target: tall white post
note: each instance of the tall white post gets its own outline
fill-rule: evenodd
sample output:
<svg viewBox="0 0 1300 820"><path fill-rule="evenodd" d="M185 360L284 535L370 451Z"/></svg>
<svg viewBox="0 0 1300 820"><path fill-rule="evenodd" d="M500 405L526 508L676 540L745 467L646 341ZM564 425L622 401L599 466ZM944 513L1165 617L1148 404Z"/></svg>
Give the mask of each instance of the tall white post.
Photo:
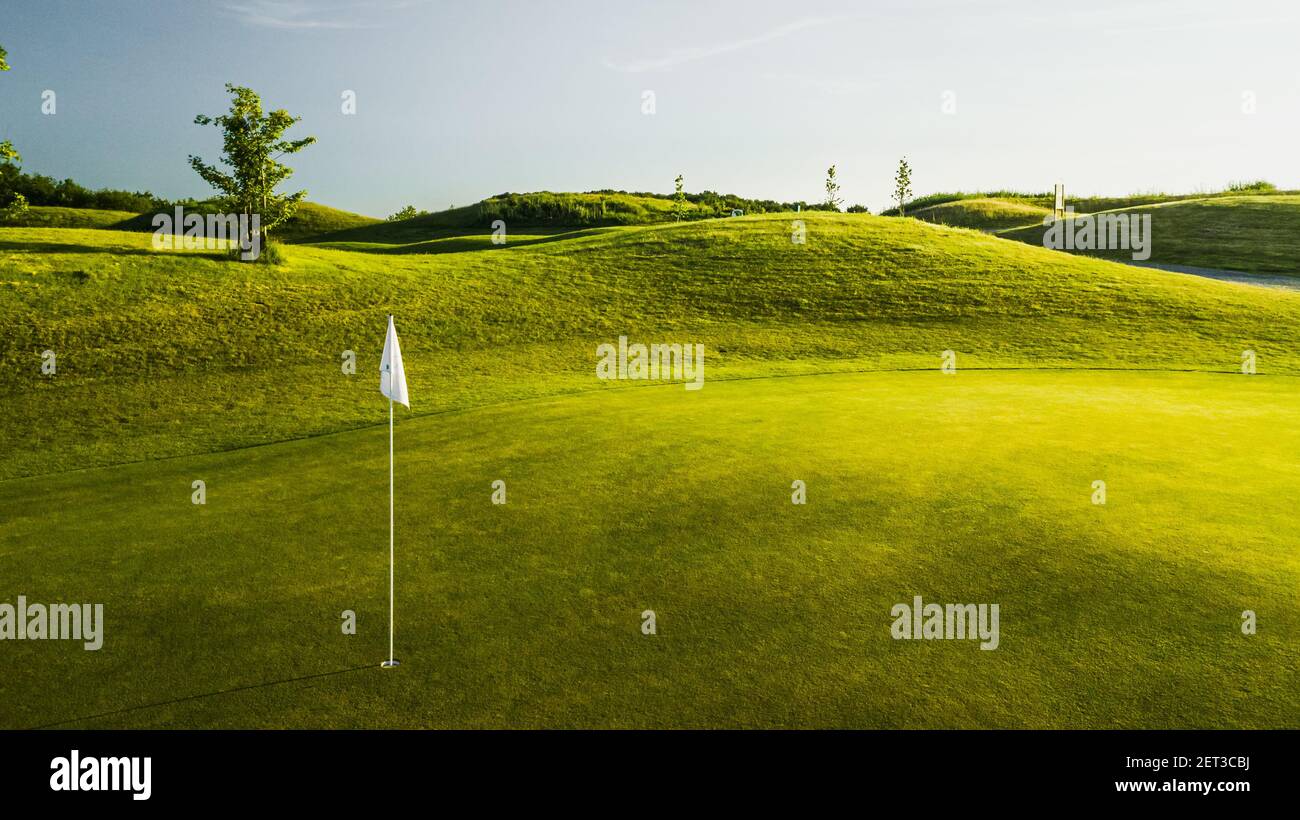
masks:
<svg viewBox="0 0 1300 820"><path fill-rule="evenodd" d="M394 656L394 496L393 421L393 402L390 396L390 565L389 582L390 604L390 624L389 659L380 665L386 668L391 668L399 665Z"/></svg>
<svg viewBox="0 0 1300 820"><path fill-rule="evenodd" d="M395 665L393 656L394 628L394 487L393 444L393 401L390 397L390 651L389 666Z"/></svg>
<svg viewBox="0 0 1300 820"><path fill-rule="evenodd" d="M394 533L394 400L393 395L398 386L393 383L395 373L392 359L396 358L400 363L400 356L390 314L389 319L390 337L385 344L385 355L382 371L387 377L380 382L389 398L389 418L390 434L389 438L390 520L389 615L389 658L380 665L386 668L392 668L401 665L394 657L395 609L394 580L395 568ZM405 399L405 387L404 378L401 386L403 399ZM390 359L388 341L392 342L392 357Z"/></svg>

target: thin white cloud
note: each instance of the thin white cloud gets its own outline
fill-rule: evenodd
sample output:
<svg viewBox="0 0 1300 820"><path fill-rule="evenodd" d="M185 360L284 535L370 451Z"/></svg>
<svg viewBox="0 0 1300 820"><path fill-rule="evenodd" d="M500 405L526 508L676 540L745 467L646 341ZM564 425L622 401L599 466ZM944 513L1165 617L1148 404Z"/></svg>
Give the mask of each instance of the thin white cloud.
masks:
<svg viewBox="0 0 1300 820"><path fill-rule="evenodd" d="M248 0L244 2L225 2L222 8L248 26L279 29L313 29L346 30L377 27L373 22L361 19L366 12L379 12L396 10L419 4L423 0L389 0L385 2L346 2L333 4L324 9L309 4L303 0Z"/></svg>
<svg viewBox="0 0 1300 820"><path fill-rule="evenodd" d="M762 45L800 31L843 21L847 17L814 17L794 21L752 37L705 46L670 49L664 56L627 62L618 62L608 59L603 61L605 66L613 70L631 73L638 73L667 70L683 64Z"/></svg>

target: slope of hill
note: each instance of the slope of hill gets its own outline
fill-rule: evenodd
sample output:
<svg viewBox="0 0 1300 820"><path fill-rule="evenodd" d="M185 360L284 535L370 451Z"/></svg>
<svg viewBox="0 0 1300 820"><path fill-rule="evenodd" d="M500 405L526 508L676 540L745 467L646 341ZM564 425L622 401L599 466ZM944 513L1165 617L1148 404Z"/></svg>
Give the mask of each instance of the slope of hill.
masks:
<svg viewBox="0 0 1300 820"><path fill-rule="evenodd" d="M1213 197L1126 208L1109 213L1150 215L1152 242L1150 263L1191 266L1267 274L1300 275L1300 195L1277 194ZM1003 237L1041 246L1045 228L1041 224L999 233ZM1077 252L1083 254L1120 261L1133 259L1131 251L1110 249Z"/></svg>
<svg viewBox="0 0 1300 820"><path fill-rule="evenodd" d="M367 254L291 245L284 266L240 265L202 252L150 251L148 237L123 231L0 229L0 378L9 423L0 433L0 477L220 449L334 431L381 420L383 410L365 373L378 360L386 313L398 315L420 413L593 387L595 345L627 335L707 344L710 378L838 370L936 367L942 350L957 350L962 367L1096 367L1237 370L1243 349L1257 350L1262 372L1295 371L1299 362L1300 295L1273 293L1062 254L960 229L861 215L806 214L807 244L792 243L788 215L612 229L540 242L424 256ZM39 352L58 352L57 380L41 375ZM357 355L357 378L340 373L340 357L349 349ZM51 419L50 400L64 411Z"/></svg>
<svg viewBox="0 0 1300 820"><path fill-rule="evenodd" d="M533 236L545 236L604 227L665 223L677 221L675 200L670 196L607 190L583 193L561 192L505 193L488 198L472 205L426 214L406 220L382 223L315 237L307 241L354 249L374 249L383 245L407 245L464 236L488 237L499 219L511 233ZM821 207L706 192L685 195L682 210L686 221L729 216L738 211L749 215L793 211L798 206L808 210L817 210ZM433 246L428 251L441 251L445 248Z"/></svg>
<svg viewBox="0 0 1300 820"><path fill-rule="evenodd" d="M1300 708L1295 492L1300 476L1300 297L1077 257L911 219L806 213L807 243L793 243L789 214L580 231L420 255L287 246L283 265L243 265L204 251L152 251L147 234L102 230L0 228L0 516L7 583L38 600L97 600L112 614L111 652L62 652L42 641L14 642L0 726L281 727L1296 727ZM387 649L387 407L376 387L386 313L397 314L414 411L397 411L398 676L376 668ZM706 345L705 387L595 379L597 344L630 341ZM891 636L893 606L923 598L1002 606L996 652L971 640L918 644ZM1246 639L1237 618L1249 606L1269 627ZM1242 350L1256 350L1260 376L1239 374ZM343 609L357 613L357 635L339 634ZM494 480L508 482L508 504L489 500ZM807 505L791 504L792 481L806 481ZM940 373L944 350L956 352L957 373ZM639 630L646 610L657 613L655 637ZM193 481L205 481L206 504L192 504ZM1094 502L1098 478L1109 486L1106 505Z"/></svg>
<svg viewBox="0 0 1300 820"><path fill-rule="evenodd" d="M175 211L170 208L159 212L135 213L67 208L31 208L33 216L13 223L0 223L27 226L110 228L116 230L152 233L154 229L154 213L164 213L170 215ZM301 202L293 217L275 230L273 238L288 242L308 240L315 236L378 223L380 220L310 202ZM186 212L201 213L215 212L215 206L209 203L184 205Z"/></svg>
<svg viewBox="0 0 1300 820"><path fill-rule="evenodd" d="M994 231L1037 223L1041 224L1043 218L1051 214L1051 208L1018 200L983 198L973 198L938 204L907 212L909 216L929 222L956 227L964 227L987 231Z"/></svg>
<svg viewBox="0 0 1300 820"><path fill-rule="evenodd" d="M0 226L11 227L78 228L99 228L130 229L122 227L139 216L135 213L123 211L47 206L32 206L21 216L5 218L0 216Z"/></svg>
<svg viewBox="0 0 1300 820"><path fill-rule="evenodd" d="M311 202L301 202L293 217L277 230L277 234L280 239L287 242L306 241L312 237L348 229L381 223L381 220Z"/></svg>
<svg viewBox="0 0 1300 820"><path fill-rule="evenodd" d="M1252 196L1298 195L1300 191L1279 190L1264 181L1220 191L1185 194L1170 194L1158 192L1138 193L1122 196L1073 196L1067 191L1067 204L1077 213L1086 214L1142 206L1195 200ZM1012 205L1025 205L1049 210L1054 207L1055 202L1053 193L1032 193L1009 191L977 192L958 192L935 193L918 197L908 203L907 214L911 215L935 206L974 200L994 200ZM897 206L881 211L881 216L897 216Z"/></svg>

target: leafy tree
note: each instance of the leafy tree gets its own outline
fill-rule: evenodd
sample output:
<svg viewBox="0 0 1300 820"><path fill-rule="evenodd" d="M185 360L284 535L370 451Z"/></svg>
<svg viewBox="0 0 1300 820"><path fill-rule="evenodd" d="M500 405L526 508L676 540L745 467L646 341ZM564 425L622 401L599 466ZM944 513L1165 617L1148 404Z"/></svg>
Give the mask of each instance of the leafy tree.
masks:
<svg viewBox="0 0 1300 820"><path fill-rule="evenodd" d="M859 204L855 204L846 208L846 213L864 213L869 214L870 212L867 206Z"/></svg>
<svg viewBox="0 0 1300 820"><path fill-rule="evenodd" d="M893 197L897 204L899 215L904 217L906 201L912 196L911 181L911 169L905 157L900 160L895 179L895 189Z"/></svg>
<svg viewBox="0 0 1300 820"><path fill-rule="evenodd" d="M839 196L840 186L836 180L836 165L831 165L827 172L827 178L825 183L826 197L824 203L829 210L838 211L840 206L843 201Z"/></svg>
<svg viewBox="0 0 1300 820"><path fill-rule="evenodd" d="M0 163L12 161L16 163L22 159L8 140L0 141ZM10 68L6 61L7 53L3 47L0 47L0 71L8 71Z"/></svg>
<svg viewBox="0 0 1300 820"><path fill-rule="evenodd" d="M417 210L414 205L408 205L393 214L387 217L387 221L400 221L414 218L420 216L428 215L429 212L424 210Z"/></svg>
<svg viewBox="0 0 1300 820"><path fill-rule="evenodd" d="M684 178L680 173L675 180L675 187L673 213L676 220L682 220L686 214L686 196L684 190Z"/></svg>
<svg viewBox="0 0 1300 820"><path fill-rule="evenodd" d="M0 209L0 219L10 220L19 218L27 214L29 210L27 199L20 193L15 193L12 201L6 206Z"/></svg>
<svg viewBox="0 0 1300 820"><path fill-rule="evenodd" d="M229 112L215 117L197 115L195 124L216 126L223 131L223 153L221 159L232 170L228 173L194 155L189 156L189 163L203 179L221 192L220 205L231 212L260 215L262 247L266 247L271 230L292 216L307 191L278 195L274 189L293 173L292 169L276 160L283 155L296 153L316 141L314 137L291 141L283 139L284 132L301 119L280 108L264 115L261 98L251 89L228 84L224 87L233 97Z"/></svg>

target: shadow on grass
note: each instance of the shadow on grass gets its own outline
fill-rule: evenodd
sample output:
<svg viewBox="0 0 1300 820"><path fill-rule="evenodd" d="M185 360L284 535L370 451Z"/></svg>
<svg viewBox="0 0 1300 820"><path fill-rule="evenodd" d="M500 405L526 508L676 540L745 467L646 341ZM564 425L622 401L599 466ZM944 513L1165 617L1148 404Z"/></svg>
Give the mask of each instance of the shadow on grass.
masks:
<svg viewBox="0 0 1300 820"><path fill-rule="evenodd" d="M431 238L407 243L378 241L362 242L319 240L300 243L307 246L329 248L364 253L402 255L409 254L430 254L504 250L512 248L591 236L609 230L607 227L594 227L576 230L566 230L544 235L531 235L523 239L510 239L507 234L507 241L501 245L492 244L490 233Z"/></svg>
<svg viewBox="0 0 1300 820"><path fill-rule="evenodd" d="M133 255L140 256L175 256L193 259L197 258L221 261L234 260L223 250L206 251L177 249L167 250L116 245L106 245L92 246L74 243L65 243L45 241L26 242L8 241L0 241L0 252L6 251L40 253Z"/></svg>
<svg viewBox="0 0 1300 820"><path fill-rule="evenodd" d="M139 705L91 715L81 716L51 723L30 727L32 729L46 729L114 716L223 695L231 694L286 684L342 675L367 669L379 669L379 665L375 663L338 670L259 683Z"/></svg>

